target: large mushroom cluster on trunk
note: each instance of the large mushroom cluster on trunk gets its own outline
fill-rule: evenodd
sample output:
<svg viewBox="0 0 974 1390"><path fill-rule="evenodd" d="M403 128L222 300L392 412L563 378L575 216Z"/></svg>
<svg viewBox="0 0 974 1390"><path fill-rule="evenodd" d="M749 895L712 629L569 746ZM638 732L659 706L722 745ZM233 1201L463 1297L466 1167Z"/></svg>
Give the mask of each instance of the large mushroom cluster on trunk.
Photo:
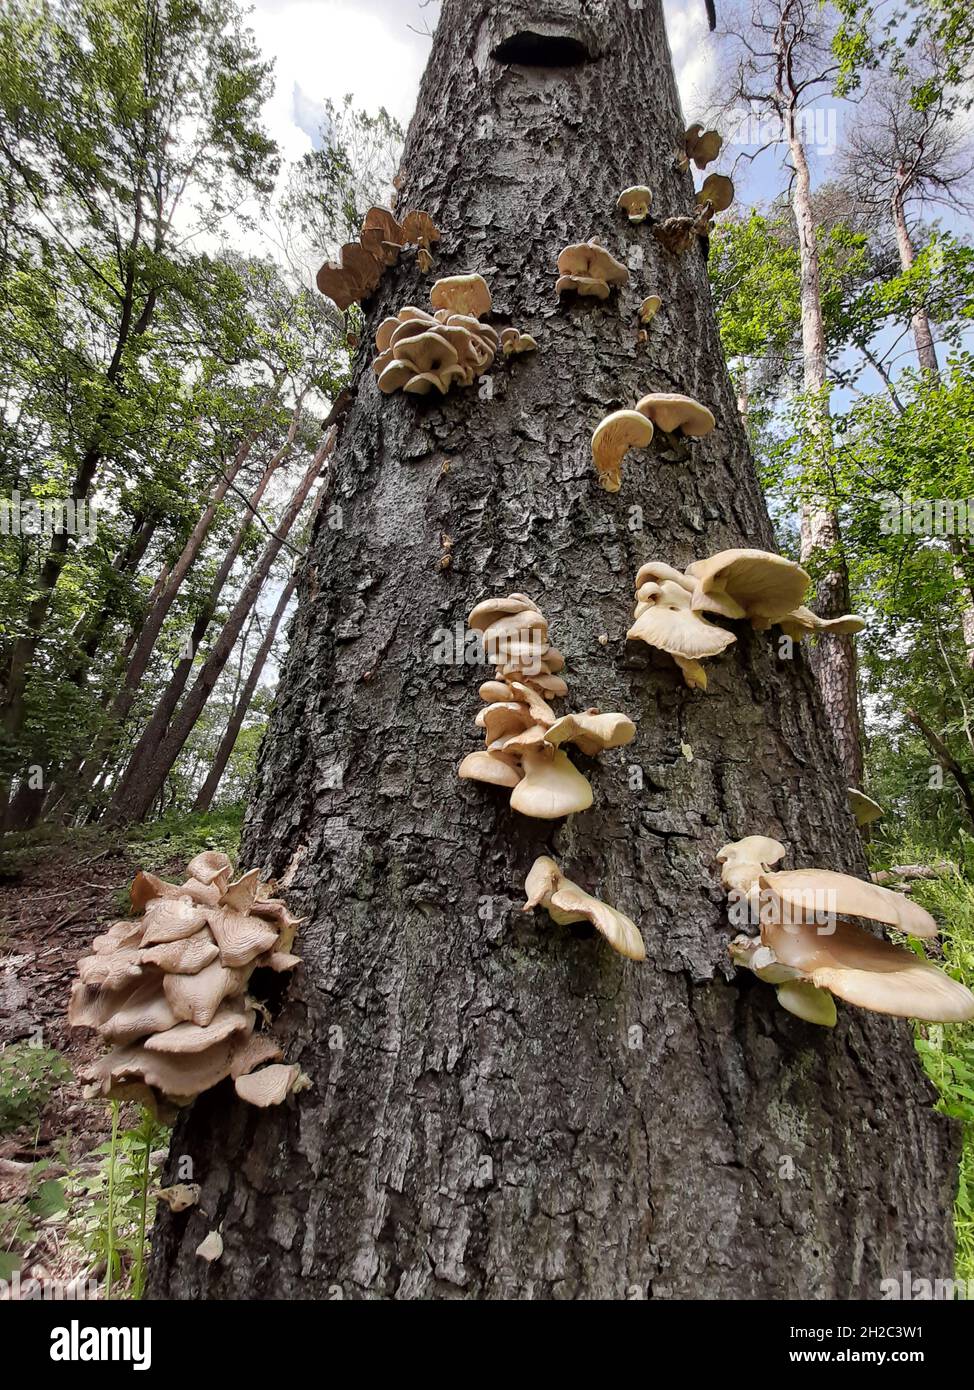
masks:
<svg viewBox="0 0 974 1390"><path fill-rule="evenodd" d="M409 304L381 322L374 338L378 355L371 363L381 392L387 394L401 389L408 394L427 395L434 390L444 395L452 385L469 386L492 367L499 349L506 357L534 350L538 346L532 337L511 327L498 331L480 319L491 311L492 298L485 280L478 273L443 278L433 286L430 299L432 313Z"/></svg>
<svg viewBox="0 0 974 1390"><path fill-rule="evenodd" d="M320 292L330 298L342 312L369 297L378 286L386 269L396 264L402 251L409 246L415 246L418 268L425 274L432 266L431 245L440 240L440 233L426 212L410 210L400 222L390 210L380 207L371 207L366 215L358 241L344 244L341 249L339 264L325 262L318 271L316 283Z"/></svg>
<svg viewBox="0 0 974 1390"><path fill-rule="evenodd" d="M911 949L893 944L846 919L850 917L881 923L915 938L931 939L938 930L932 915L902 894L833 870L807 869L774 872L773 867L786 853L785 845L767 836L750 836L722 848L717 855L723 885L732 901L732 916L737 912L760 927L759 936L737 935L728 946L733 961L775 987L781 1007L809 1022L832 1027L837 1019L834 996L871 1011L930 1022L965 1022L974 1018L974 993Z"/></svg>
<svg viewBox="0 0 974 1390"><path fill-rule="evenodd" d="M757 631L777 626L794 641L810 634L853 634L862 630L865 622L854 614L823 620L802 605L811 577L796 563L776 554L756 549L730 549L689 565L684 573L660 561L643 564L636 577L636 609L627 638L642 641L673 656L691 688L707 689L707 677L700 660L717 655L736 640L736 636L708 620L706 613L732 620L748 619Z"/></svg>
<svg viewBox="0 0 974 1390"><path fill-rule="evenodd" d="M291 916L282 900L268 896L256 869L231 882L231 862L226 854L207 850L190 861L184 883L172 884L141 871L132 883L131 902L140 917L116 922L92 942L92 954L80 960L67 1014L70 1026L93 1028L112 1049L93 1063L82 1077L89 1083L86 1095L143 1102L166 1115L230 1076L240 1097L258 1105L277 1103L304 1083L298 1066L278 1066L282 1051L267 1031L254 1031L261 1008L247 995L250 978L258 967L286 973L300 963L292 949L299 920Z"/></svg>
<svg viewBox="0 0 974 1390"><path fill-rule="evenodd" d="M548 623L539 609L525 594L516 593L487 600L475 606L468 618L469 627L481 636L486 660L495 666L495 678L481 684L479 694L486 703L475 720L485 735L486 749L469 754L459 765L458 777L511 788L510 806L524 815L541 819L555 819L588 809L593 799L592 786L566 755L561 745L574 743L585 756L628 744L636 734L635 725L626 715L595 710L558 717L548 701L565 696L569 687L559 673L565 665L563 655L548 643Z"/></svg>

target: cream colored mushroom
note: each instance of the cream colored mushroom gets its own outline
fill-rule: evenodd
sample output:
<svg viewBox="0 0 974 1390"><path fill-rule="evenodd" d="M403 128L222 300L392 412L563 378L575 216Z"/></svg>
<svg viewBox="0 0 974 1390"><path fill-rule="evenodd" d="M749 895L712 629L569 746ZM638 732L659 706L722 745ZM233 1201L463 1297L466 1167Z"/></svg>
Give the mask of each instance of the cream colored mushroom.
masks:
<svg viewBox="0 0 974 1390"><path fill-rule="evenodd" d="M650 323L660 309L662 301L659 295L653 294L644 299L640 305L639 314L639 321L645 325Z"/></svg>
<svg viewBox="0 0 974 1390"><path fill-rule="evenodd" d="M601 713L596 710L591 710L584 713L563 716L550 725L545 734L545 742L556 747L564 743L574 743L584 755L591 756L608 749L624 746L630 743L636 735L636 725L625 715L617 712Z"/></svg>
<svg viewBox="0 0 974 1390"><path fill-rule="evenodd" d="M684 435L695 438L707 435L715 428L714 416L705 406L684 395L665 393L655 393L644 396L634 408L659 428L669 433L681 430Z"/></svg>
<svg viewBox="0 0 974 1390"><path fill-rule="evenodd" d="M891 926L907 934L922 938L934 937L938 930L935 919L924 908L901 893L836 871L812 868L769 873L761 875L760 886L772 893L775 909L772 915L779 921L830 920L837 915L861 917Z"/></svg>
<svg viewBox="0 0 974 1390"><path fill-rule="evenodd" d="M637 224L643 222L649 214L649 210L653 199L652 191L646 186L634 186L624 190L619 196L616 206L627 213L630 223Z"/></svg>
<svg viewBox="0 0 974 1390"><path fill-rule="evenodd" d="M786 847L775 839L765 836L747 836L740 840L724 845L717 854L717 861L721 866L721 882L726 889L748 893L757 885L761 876L786 855Z"/></svg>
<svg viewBox="0 0 974 1390"><path fill-rule="evenodd" d="M533 911L538 905L543 906L557 925L569 925L586 920L590 921L616 951L627 958L640 961L645 959L645 946L639 929L632 920L588 893L563 875L556 862L548 856L542 856L535 860L525 882L526 900L523 911Z"/></svg>
<svg viewBox="0 0 974 1390"><path fill-rule="evenodd" d="M461 762L458 769L458 777L465 780L472 780L508 788L515 788L521 780L522 774L515 759L501 750L496 752L478 750L467 755Z"/></svg>
<svg viewBox="0 0 974 1390"><path fill-rule="evenodd" d="M705 130L701 124L696 123L685 131L684 144L684 156L679 165L686 170L691 158L697 168L702 170L719 155L723 140L716 130Z"/></svg>
<svg viewBox="0 0 974 1390"><path fill-rule="evenodd" d="M492 309L492 298L486 282L480 274L470 274L448 277L439 280L433 285L430 295L430 302L434 309L447 309L450 313L468 315L478 320Z"/></svg>
<svg viewBox="0 0 974 1390"><path fill-rule="evenodd" d="M571 289L583 296L593 296L603 299L607 298L611 288L629 283L629 270L601 246L596 238L587 243L572 244L564 249L558 257L559 278L556 284L556 292L560 295Z"/></svg>
<svg viewBox="0 0 974 1390"><path fill-rule="evenodd" d="M502 330L500 334L500 342L504 357L514 356L537 350L538 344L532 336L521 332L517 328L509 327Z"/></svg>
<svg viewBox="0 0 974 1390"><path fill-rule="evenodd" d="M798 608L810 581L808 574L797 564L781 556L757 549L730 549L687 566L686 574L698 582L692 598L693 610L711 612L732 619L748 617L755 628L764 629Z"/></svg>
<svg viewBox="0 0 974 1390"><path fill-rule="evenodd" d="M547 753L525 750L522 756L523 778L512 792L510 805L513 809L529 817L540 819L556 819L586 810L593 804L593 793L590 783L574 766L562 751L549 749Z"/></svg>
<svg viewBox="0 0 974 1390"><path fill-rule="evenodd" d="M884 812L882 807L865 793L855 788L847 788L847 797L849 805L858 826L862 827L871 824L883 816Z"/></svg>
<svg viewBox="0 0 974 1390"><path fill-rule="evenodd" d="M789 636L795 640L800 640L808 634L816 634L853 635L865 629L865 620L855 615L844 615L830 619L823 619L805 606L800 606L780 619L777 625Z"/></svg>
<svg viewBox="0 0 974 1390"><path fill-rule="evenodd" d="M685 682L692 687L706 689L706 675L699 663L702 658L718 655L736 640L735 635L710 623L692 610L692 595L679 584L665 579L661 584L650 582L641 586L637 593L637 617L626 635L629 640L639 640L668 653L676 659L683 672Z"/></svg>
<svg viewBox="0 0 974 1390"><path fill-rule="evenodd" d="M274 1064L235 1079L234 1085L238 1096L248 1103L260 1108L281 1104L292 1090L302 1074L300 1068L296 1065Z"/></svg>
<svg viewBox="0 0 974 1390"><path fill-rule="evenodd" d="M243 970L227 968L218 961L191 975L168 974L163 977L163 987L166 998L176 1018L203 1026L209 1025L224 1000L243 993L246 987L247 975Z"/></svg>
<svg viewBox="0 0 974 1390"><path fill-rule="evenodd" d="M154 1032L143 1044L147 1052L190 1053L202 1052L224 1041L237 1032L253 1029L254 1012L225 1006L219 1009L209 1024L201 1025L189 1022L180 1022L166 1030Z"/></svg>
<svg viewBox="0 0 974 1390"><path fill-rule="evenodd" d="M631 410L621 410L612 413L603 419L592 436L592 454L600 485L607 492L618 492L621 486L622 464L629 448L645 448L652 440L654 431L653 425L645 415Z"/></svg>
<svg viewBox="0 0 974 1390"><path fill-rule="evenodd" d="M834 999L830 993L809 982L801 980L789 980L778 985L776 991L778 1002L787 1011L807 1022L826 1027L834 1027L837 1021L837 1012Z"/></svg>

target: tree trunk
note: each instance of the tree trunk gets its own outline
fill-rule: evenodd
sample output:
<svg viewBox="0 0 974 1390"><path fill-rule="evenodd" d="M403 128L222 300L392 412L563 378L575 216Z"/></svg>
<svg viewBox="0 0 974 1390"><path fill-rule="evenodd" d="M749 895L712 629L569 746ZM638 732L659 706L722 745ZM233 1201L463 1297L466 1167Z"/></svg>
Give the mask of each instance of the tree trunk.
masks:
<svg viewBox="0 0 974 1390"><path fill-rule="evenodd" d="M957 535L950 535L949 543L953 558L952 571L960 590L961 623L968 667L974 667L974 602L968 570L970 563L961 540ZM911 325L920 369L939 378L939 363L929 317L924 308L918 307L911 316ZM906 218L903 183L898 183L890 202L901 268L905 273L911 269L915 261L915 251Z"/></svg>
<svg viewBox="0 0 974 1390"><path fill-rule="evenodd" d="M791 110L788 121L788 142L795 173L792 202L799 244L801 310L805 391L813 404L813 437L828 450L830 427L824 323L821 300L819 259L806 152ZM863 779L863 754L858 702L857 657L852 636L832 636L813 647L812 660L847 785L859 788ZM812 498L803 504L801 520L801 562L823 559L826 567L816 574L816 610L821 617L832 618L850 611L848 572L843 555L839 518L833 504L826 498Z"/></svg>
<svg viewBox="0 0 974 1390"><path fill-rule="evenodd" d="M203 1096L176 1128L170 1165L191 1158L202 1201L189 1214L161 1216L153 1244L152 1293L162 1297L390 1298L877 1297L885 1273L951 1269L956 1142L953 1124L936 1113L906 1024L844 1008L836 1030L815 1029L776 1008L774 990L729 968L729 927L714 857L724 842L753 832L783 837L793 862L866 872L826 721L805 659L779 661L768 637L737 624L738 642L710 666L710 692L689 692L669 658L625 641L638 565L656 557L681 565L729 545L772 546L772 533L723 362L700 250L675 260L613 210L619 190L639 179L654 188L658 216L687 211L692 180L671 167L683 130L659 1L596 7L580 0L446 0L404 155L402 207L427 208L443 231L435 274L483 271L493 289L496 323L512 321L537 337L540 353L495 368L492 391L454 389L444 400L379 396L364 348L330 486L343 524L317 524L242 848L242 863L283 879L291 906L308 916L278 1033L315 1088L271 1111L248 1110L226 1084ZM637 741L594 766L595 807L565 823L525 820L509 809L506 793L455 778L459 758L482 743L474 723L483 668L434 664L438 630L459 624L478 599L523 590L543 604L573 692L560 708L624 709L638 721ZM598 489L588 443L599 419L650 389L682 390L712 407L719 425L680 465L662 444L629 456L620 494ZM549 852L572 877L641 923L649 960L627 962L591 933L518 911L532 860ZM557 302L555 259L564 244L595 235L617 254L638 243L648 262L620 302ZM367 336L401 304L426 304L431 284L405 259L367 306ZM649 287L679 312L637 355L630 326ZM193 1251L219 1222L225 1254L208 1266ZM442 532L453 537L451 566L439 568Z"/></svg>
<svg viewBox="0 0 974 1390"><path fill-rule="evenodd" d="M216 793L257 687L261 673L272 648L280 622L295 590L298 575L293 573L282 591L262 642L251 667L247 680L236 702L211 767L193 805L193 811L198 813L208 810Z"/></svg>
<svg viewBox="0 0 974 1390"><path fill-rule="evenodd" d="M113 793L110 809L111 818L116 821L137 820L145 817L193 729L259 596L264 583L303 507L311 488L331 450L334 436L329 433L314 455L227 618L194 683L165 734L154 748L148 750L141 740Z"/></svg>

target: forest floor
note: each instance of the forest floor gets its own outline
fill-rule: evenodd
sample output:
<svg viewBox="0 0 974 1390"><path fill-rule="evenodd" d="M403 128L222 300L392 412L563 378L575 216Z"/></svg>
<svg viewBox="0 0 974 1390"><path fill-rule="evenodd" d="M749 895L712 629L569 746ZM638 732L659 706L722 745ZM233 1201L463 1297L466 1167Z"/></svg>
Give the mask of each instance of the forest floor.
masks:
<svg viewBox="0 0 974 1390"><path fill-rule="evenodd" d="M228 811L136 828L126 834L92 829L50 838L25 839L0 855L0 1281L19 1269L21 1285L30 1277L64 1281L103 1275L98 1214L105 1189L113 1113L109 1103L85 1100L77 1073L101 1050L94 1032L67 1028L67 1002L78 959L88 953L92 939L114 921L130 914L129 885L141 867L167 878L181 879L187 860L203 848L219 848L235 855L241 819L238 807ZM118 1132L131 1137L141 1120L138 1106L121 1106Z"/></svg>

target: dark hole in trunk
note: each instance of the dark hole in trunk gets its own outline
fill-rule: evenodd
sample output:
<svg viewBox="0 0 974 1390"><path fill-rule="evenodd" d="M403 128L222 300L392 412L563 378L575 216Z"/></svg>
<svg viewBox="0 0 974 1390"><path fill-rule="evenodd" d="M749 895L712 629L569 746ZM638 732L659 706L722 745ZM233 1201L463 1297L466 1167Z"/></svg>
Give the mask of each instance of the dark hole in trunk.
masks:
<svg viewBox="0 0 974 1390"><path fill-rule="evenodd" d="M588 61L591 55L583 42L570 36L542 34L530 31L523 31L515 34L504 40L494 49L492 55L498 62L509 65L544 68L561 68L579 65Z"/></svg>

